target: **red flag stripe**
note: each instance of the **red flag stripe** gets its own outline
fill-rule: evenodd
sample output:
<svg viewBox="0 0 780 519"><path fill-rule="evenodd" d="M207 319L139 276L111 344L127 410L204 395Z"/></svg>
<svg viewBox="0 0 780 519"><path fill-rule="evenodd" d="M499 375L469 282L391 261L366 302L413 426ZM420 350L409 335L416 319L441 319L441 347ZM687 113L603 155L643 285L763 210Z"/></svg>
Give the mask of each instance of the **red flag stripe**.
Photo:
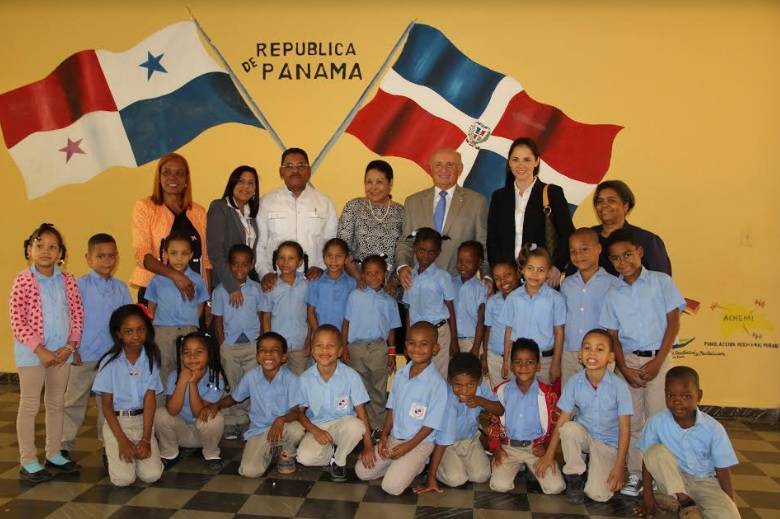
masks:
<svg viewBox="0 0 780 519"><path fill-rule="evenodd" d="M117 111L116 105L94 50L85 50L68 57L46 78L0 95L0 121L6 145L9 149L34 132L59 129L69 126L84 114L95 111Z"/></svg>
<svg viewBox="0 0 780 519"><path fill-rule="evenodd" d="M512 140L522 136L531 137L537 142L543 159L555 170L573 179L590 184L596 184L601 181L609 167L613 141L622 126L607 124L587 124L574 121L557 108L534 101L523 90L511 99L493 134Z"/></svg>
<svg viewBox="0 0 780 519"><path fill-rule="evenodd" d="M442 148L456 148L465 140L465 134L460 128L431 114L407 97L397 96L378 90L374 98L360 110L346 131L359 139L370 149L382 156L396 156L406 158L415 162L427 171L431 151Z"/></svg>

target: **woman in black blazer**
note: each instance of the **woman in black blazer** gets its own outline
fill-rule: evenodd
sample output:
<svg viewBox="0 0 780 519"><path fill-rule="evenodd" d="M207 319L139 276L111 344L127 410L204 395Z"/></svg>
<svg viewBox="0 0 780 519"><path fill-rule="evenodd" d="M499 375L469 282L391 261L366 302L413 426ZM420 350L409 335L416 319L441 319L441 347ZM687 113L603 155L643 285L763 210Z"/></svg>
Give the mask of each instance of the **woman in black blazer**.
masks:
<svg viewBox="0 0 780 519"><path fill-rule="evenodd" d="M236 244L246 244L254 251L258 233L256 218L259 206L259 179L256 170L252 167L243 165L236 168L230 175L222 198L212 201L207 212L207 253L212 265L212 288L221 283L229 294L231 305L240 306L243 301L240 287L230 273L228 254L230 248ZM256 280L256 274L253 268L249 276Z"/></svg>
<svg viewBox="0 0 780 519"><path fill-rule="evenodd" d="M516 259L522 245L534 243L540 246L545 246L545 220L543 212L543 189L546 184L538 179L540 161L538 147L532 139L523 137L515 140L510 147L506 167L506 186L493 193L489 207L487 237L487 247L488 259L491 264L499 260L510 258ZM569 261L568 237L574 230L568 204L561 187L551 184L548 189L548 197L552 212L552 217L557 236L557 244L553 253L554 268L550 271L549 282L556 287ZM521 243L517 243L516 222L522 216L522 234ZM519 197L520 203L527 204L522 215L515 215L516 201Z"/></svg>

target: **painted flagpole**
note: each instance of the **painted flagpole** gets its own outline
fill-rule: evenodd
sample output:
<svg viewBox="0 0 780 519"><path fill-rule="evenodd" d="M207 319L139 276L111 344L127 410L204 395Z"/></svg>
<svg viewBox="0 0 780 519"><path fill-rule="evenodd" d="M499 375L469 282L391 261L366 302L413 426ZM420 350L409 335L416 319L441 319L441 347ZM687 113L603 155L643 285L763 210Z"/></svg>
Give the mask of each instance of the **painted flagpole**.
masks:
<svg viewBox="0 0 780 519"><path fill-rule="evenodd" d="M399 38L393 47L385 60L370 82L366 87L344 120L325 145L311 166L312 172L316 171L318 166L334 145L337 139L341 136L352 121L364 102L369 92L374 88L380 77L388 67L390 61L397 51L400 46L404 43L409 33L417 21L413 20L408 25Z"/></svg>
<svg viewBox="0 0 780 519"><path fill-rule="evenodd" d="M259 107L238 78L222 54L205 31L188 6L187 8L190 16L196 25L201 34L219 58L223 65L243 96L249 103L261 123L271 136L281 150L285 150L286 147L279 136L275 131Z"/></svg>

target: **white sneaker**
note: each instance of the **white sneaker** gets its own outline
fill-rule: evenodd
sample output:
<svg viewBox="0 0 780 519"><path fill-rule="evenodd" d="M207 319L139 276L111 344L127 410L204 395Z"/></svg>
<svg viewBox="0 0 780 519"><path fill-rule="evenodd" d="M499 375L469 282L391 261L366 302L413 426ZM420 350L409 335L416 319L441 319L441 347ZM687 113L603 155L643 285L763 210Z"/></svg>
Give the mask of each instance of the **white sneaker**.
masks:
<svg viewBox="0 0 780 519"><path fill-rule="evenodd" d="M639 496L641 493L643 488L641 479L638 475L634 474L629 474L628 480L625 486L621 489L620 494L635 497Z"/></svg>

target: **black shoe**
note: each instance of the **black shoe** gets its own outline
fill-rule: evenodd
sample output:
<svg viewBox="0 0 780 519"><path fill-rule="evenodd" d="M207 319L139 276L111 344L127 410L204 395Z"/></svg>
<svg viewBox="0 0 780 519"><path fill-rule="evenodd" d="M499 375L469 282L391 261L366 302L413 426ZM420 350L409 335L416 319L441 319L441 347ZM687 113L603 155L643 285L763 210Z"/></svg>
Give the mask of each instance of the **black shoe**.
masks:
<svg viewBox="0 0 780 519"><path fill-rule="evenodd" d="M585 478L581 475L565 475L564 476L566 483L565 497L571 504L583 504L585 500L584 485L585 487Z"/></svg>
<svg viewBox="0 0 780 519"><path fill-rule="evenodd" d="M45 462L45 466L47 469L51 469L60 474L75 474L80 472L80 466L72 461L68 461L67 463L59 465L52 462L47 459Z"/></svg>
<svg viewBox="0 0 780 519"><path fill-rule="evenodd" d="M172 468L182 459L181 455L180 453L176 455L176 457L171 459L161 458L164 468L166 471Z"/></svg>
<svg viewBox="0 0 780 519"><path fill-rule="evenodd" d="M526 466L524 473L524 477L526 485L526 493L536 493L538 494L543 493L541 486L530 467Z"/></svg>
<svg viewBox="0 0 780 519"><path fill-rule="evenodd" d="M330 477L333 482L343 482L347 480L346 473L346 468L338 466L335 462L335 460L331 460L328 470Z"/></svg>
<svg viewBox="0 0 780 519"><path fill-rule="evenodd" d="M35 472L29 472L23 467L21 467L20 472L20 479L36 484L48 481L53 479L54 475L45 468Z"/></svg>
<svg viewBox="0 0 780 519"><path fill-rule="evenodd" d="M63 457L68 459L72 461L70 454L70 451L62 448L60 452Z"/></svg>
<svg viewBox="0 0 780 519"><path fill-rule="evenodd" d="M224 467L224 462L220 457L215 459L205 460L205 463L208 470L215 472L221 472Z"/></svg>

